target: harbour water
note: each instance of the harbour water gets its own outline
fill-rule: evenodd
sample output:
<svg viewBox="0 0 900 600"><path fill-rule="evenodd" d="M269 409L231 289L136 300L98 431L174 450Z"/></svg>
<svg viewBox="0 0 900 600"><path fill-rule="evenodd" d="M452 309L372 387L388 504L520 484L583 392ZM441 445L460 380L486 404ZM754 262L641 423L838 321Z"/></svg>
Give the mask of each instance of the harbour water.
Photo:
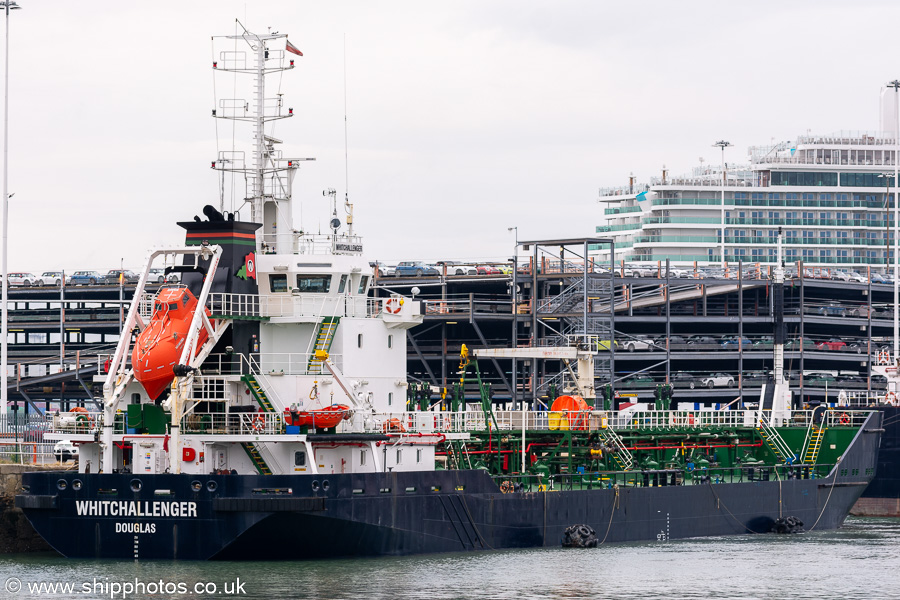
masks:
<svg viewBox="0 0 900 600"><path fill-rule="evenodd" d="M444 600L546 598L718 598L892 598L900 595L900 519L850 518L842 529L789 536L759 535L611 545L586 550L550 549L461 554L297 562L140 562L69 560L50 555L13 555L0 558L0 598L233 598L262 599L283 598L328 599L375 598ZM69 591L58 586L71 584Z"/></svg>

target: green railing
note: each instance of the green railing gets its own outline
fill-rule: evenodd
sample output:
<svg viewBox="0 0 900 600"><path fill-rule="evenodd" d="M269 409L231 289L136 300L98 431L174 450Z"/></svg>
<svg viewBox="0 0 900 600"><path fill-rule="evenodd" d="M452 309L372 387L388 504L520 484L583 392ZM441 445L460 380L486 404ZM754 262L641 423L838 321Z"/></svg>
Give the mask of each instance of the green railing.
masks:
<svg viewBox="0 0 900 600"><path fill-rule="evenodd" d="M612 215L624 213L636 213L641 212L641 206L634 206L632 207L608 208L604 209L604 214L608 215Z"/></svg>
<svg viewBox="0 0 900 600"><path fill-rule="evenodd" d="M642 219L642 224L661 224L670 223L703 224L721 224L721 219L717 217L647 217Z"/></svg>
<svg viewBox="0 0 900 600"><path fill-rule="evenodd" d="M614 231L623 231L630 230L641 229L642 225L639 223L633 223L629 224L614 225L600 226L596 226L596 232L598 233Z"/></svg>
<svg viewBox="0 0 900 600"><path fill-rule="evenodd" d="M643 235L634 237L634 243L662 243L666 242L675 243L719 243L717 236L679 236L675 235L669 236L662 235L658 236Z"/></svg>

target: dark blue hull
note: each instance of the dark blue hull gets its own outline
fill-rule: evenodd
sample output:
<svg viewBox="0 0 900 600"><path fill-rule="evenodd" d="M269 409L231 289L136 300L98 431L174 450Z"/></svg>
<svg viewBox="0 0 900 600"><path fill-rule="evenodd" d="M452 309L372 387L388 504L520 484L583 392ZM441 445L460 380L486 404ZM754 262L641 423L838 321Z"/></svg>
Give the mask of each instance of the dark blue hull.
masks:
<svg viewBox="0 0 900 600"><path fill-rule="evenodd" d="M840 526L874 474L880 427L880 413L872 415L829 478L562 491L503 494L485 470L321 475L163 475L27 473L22 481L27 491L16 499L39 534L64 556L92 558L192 559L295 559L367 555L393 555L561 545L564 529L575 524L589 524L605 542L641 541L768 532L774 520L782 516L797 516L809 528L832 529Z"/></svg>

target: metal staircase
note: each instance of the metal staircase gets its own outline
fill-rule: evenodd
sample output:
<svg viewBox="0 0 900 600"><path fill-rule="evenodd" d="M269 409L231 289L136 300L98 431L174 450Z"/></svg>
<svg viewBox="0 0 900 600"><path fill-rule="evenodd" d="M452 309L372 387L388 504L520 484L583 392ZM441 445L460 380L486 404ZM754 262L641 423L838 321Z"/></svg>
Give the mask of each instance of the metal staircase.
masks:
<svg viewBox="0 0 900 600"><path fill-rule="evenodd" d="M598 430L600 435L609 449L609 452L617 464L619 468L626 471L631 470L634 465L634 461L633 457L624 444L622 439L616 432L608 428Z"/></svg>
<svg viewBox="0 0 900 600"><path fill-rule="evenodd" d="M817 428L814 424L813 426L812 435L807 449L803 459L803 464L815 464L817 459L818 454L823 442L826 429L825 427Z"/></svg>
<svg viewBox="0 0 900 600"><path fill-rule="evenodd" d="M471 459L464 441L455 441L451 440L448 446L449 454L449 462L451 463L451 467L457 470L472 469Z"/></svg>
<svg viewBox="0 0 900 600"><path fill-rule="evenodd" d="M311 351L307 369L309 374L323 374L323 360L316 357L320 351L329 352L331 347L338 324L340 320L340 316L325 316L322 320L318 327L315 340L315 344Z"/></svg>
<svg viewBox="0 0 900 600"><path fill-rule="evenodd" d="M254 443L246 442L242 442L241 445L254 464L260 475L271 475L272 471L271 470L261 455L258 449Z"/></svg>
<svg viewBox="0 0 900 600"><path fill-rule="evenodd" d="M777 431L766 422L766 416L761 416L757 425L757 430L763 440L779 460L786 464L792 464L798 460L798 456L791 449Z"/></svg>
<svg viewBox="0 0 900 600"><path fill-rule="evenodd" d="M253 374L246 374L241 377L241 379L248 387L251 392L251 394L263 410L267 412L275 412L274 407L259 382Z"/></svg>

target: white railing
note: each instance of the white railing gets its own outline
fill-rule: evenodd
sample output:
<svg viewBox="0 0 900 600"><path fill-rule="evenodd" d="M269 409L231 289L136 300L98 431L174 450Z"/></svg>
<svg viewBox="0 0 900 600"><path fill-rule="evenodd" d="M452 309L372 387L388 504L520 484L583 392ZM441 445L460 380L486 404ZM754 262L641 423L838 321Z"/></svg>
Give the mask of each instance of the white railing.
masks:
<svg viewBox="0 0 900 600"><path fill-rule="evenodd" d="M499 430L521 430L524 424L526 430L569 429L583 431L596 431L612 427L618 431L639 430L707 429L724 427L755 428L760 421L761 415L759 411L638 411L634 412L592 411L553 412L547 411L493 411ZM367 431L425 433L460 433L487 429L484 412L476 410L464 412L412 412L378 413L367 427ZM825 413L826 426L858 427L862 425L869 412L829 410ZM794 411L781 427L794 427L807 428L813 417L813 411ZM762 418L769 419L765 410Z"/></svg>
<svg viewBox="0 0 900 600"><path fill-rule="evenodd" d="M250 412L252 413L192 413L185 416L182 422L182 433L209 434L246 435L277 434L283 433L284 420L280 413Z"/></svg>

